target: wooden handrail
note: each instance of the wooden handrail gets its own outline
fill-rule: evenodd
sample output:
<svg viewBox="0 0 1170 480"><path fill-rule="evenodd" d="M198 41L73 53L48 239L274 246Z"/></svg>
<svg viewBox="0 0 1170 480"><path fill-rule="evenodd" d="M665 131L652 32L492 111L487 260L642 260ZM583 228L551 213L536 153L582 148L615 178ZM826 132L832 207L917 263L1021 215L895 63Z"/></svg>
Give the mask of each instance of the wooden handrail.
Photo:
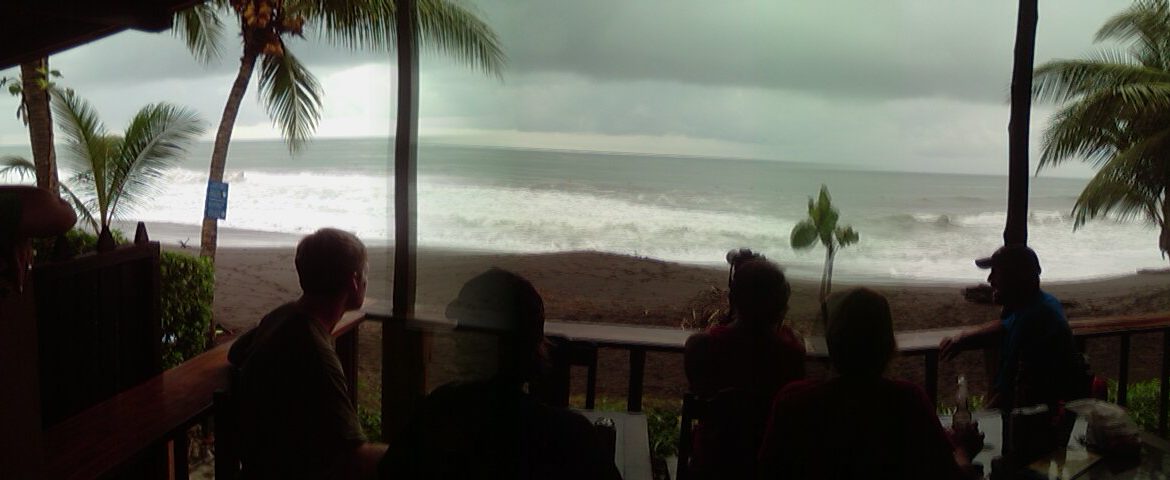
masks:
<svg viewBox="0 0 1170 480"><path fill-rule="evenodd" d="M227 388L229 379L227 353L232 342L228 342L92 407L46 431L44 441L46 479L80 479L93 478L110 471L209 412L214 391Z"/></svg>
<svg viewBox="0 0 1170 480"><path fill-rule="evenodd" d="M212 349L59 423L44 433L44 479L91 479L112 471L145 450L170 438L183 434L187 428L211 413L213 393L229 386L229 368L227 354L234 339ZM367 316L362 312L350 312L338 323L333 332L344 367L357 365L349 356L356 355L356 328ZM346 373L352 389L356 384L356 378L348 368ZM354 346L347 352L343 352L342 344Z"/></svg>
<svg viewBox="0 0 1170 480"><path fill-rule="evenodd" d="M697 331L678 328L580 322L567 322L548 320L545 324L545 334L564 336L572 340L591 341L603 347L622 348L636 347L648 350L681 352L688 337ZM1068 321L1075 337L1088 337L1155 332L1170 328L1170 313L1088 318L1076 318ZM896 332L895 336L901 355L921 354L936 350L942 339L960 333L968 327L950 327ZM452 320L415 318L409 320L406 325L408 329L432 332L450 331L455 325ZM823 336L808 336L805 341L809 356L816 358L828 357ZM382 322L389 320L390 314L378 307L367 309L366 320Z"/></svg>
<svg viewBox="0 0 1170 480"><path fill-rule="evenodd" d="M641 411L645 351L682 352L687 338L696 331L676 328L576 322L564 322L550 320L545 323L545 334L563 336L572 340L592 342L600 347L627 349L630 355L630 364L627 406L630 411ZM1130 335L1138 333L1164 332L1164 349L1170 349L1170 313L1073 319L1069 323L1077 340L1107 336L1122 336L1120 381L1124 383L1128 377L1128 340ZM943 339L960 333L968 327L943 328L897 332L895 337L901 356L923 356L925 376L924 387L930 399L936 399L938 388L938 346ZM455 326L455 322L445 319L410 318L401 327L407 330L428 333L451 331ZM824 359L828 357L827 345L823 336L812 336L804 338L808 358ZM387 321L392 319L389 311L376 307L368 309L367 318L372 321ZM1170 350L1163 352L1163 377L1170 375ZM1160 420L1161 430L1166 431L1165 395L1162 395ZM1123 385L1119 390L1119 400L1124 403L1126 389ZM425 368L425 363L416 358L420 368ZM426 392L415 392L416 397Z"/></svg>

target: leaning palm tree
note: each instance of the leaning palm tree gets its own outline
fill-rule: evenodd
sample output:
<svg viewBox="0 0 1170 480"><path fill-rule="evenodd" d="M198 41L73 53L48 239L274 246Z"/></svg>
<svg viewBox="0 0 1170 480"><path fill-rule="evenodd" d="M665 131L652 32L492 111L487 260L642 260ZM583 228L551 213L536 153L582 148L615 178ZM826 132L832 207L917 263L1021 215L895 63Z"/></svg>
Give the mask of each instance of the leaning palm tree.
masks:
<svg viewBox="0 0 1170 480"><path fill-rule="evenodd" d="M288 36L302 36L305 30L312 28L321 39L342 47L387 50L394 46L396 1L392 0L343 0L339 1L301 0L214 0L176 13L176 33L184 38L190 50L201 60L208 61L218 56L225 15L238 19L242 46L239 68L224 109L213 147L209 178L211 182L222 182L232 132L239 107L258 62L260 66L259 92L269 114L279 126L292 152L300 148L313 132L320 117L322 91L312 73L288 50L285 40ZM499 76L505 59L495 33L459 0L419 0L418 5L418 28L421 44L451 56L476 68ZM204 217L200 254L214 258L217 242L217 219Z"/></svg>
<svg viewBox="0 0 1170 480"><path fill-rule="evenodd" d="M200 120L191 110L163 103L148 105L138 112L121 135L108 133L92 107L70 89L53 94L53 113L65 138L64 160L74 173L59 186L86 225L96 234L109 228L111 222L128 209L140 205L154 193L166 167L170 166L203 131ZM0 162L0 174L16 173L22 176L36 172L34 163L21 157L4 157Z"/></svg>
<svg viewBox="0 0 1170 480"><path fill-rule="evenodd" d="M1142 218L1160 227L1158 246L1164 258L1170 251L1170 150L1170 3L1166 0L1138 0L1128 9L1106 21L1096 35L1096 41L1113 40L1130 44L1125 51L1108 50L1084 59L1051 61L1036 69L1034 93L1040 99L1062 103L1044 134L1039 168L1060 164L1072 159L1081 159L1097 167L1097 172L1085 187L1073 207L1074 230L1095 218L1111 215L1121 219Z"/></svg>

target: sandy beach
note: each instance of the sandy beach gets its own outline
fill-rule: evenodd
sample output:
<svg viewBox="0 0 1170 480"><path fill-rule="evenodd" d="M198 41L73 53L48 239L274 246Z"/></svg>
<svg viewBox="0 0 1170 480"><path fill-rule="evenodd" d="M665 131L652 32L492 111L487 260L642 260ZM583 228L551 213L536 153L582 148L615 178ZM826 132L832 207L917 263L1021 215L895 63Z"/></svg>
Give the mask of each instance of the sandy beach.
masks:
<svg viewBox="0 0 1170 480"><path fill-rule="evenodd" d="M493 266L512 270L530 279L543 295L548 319L679 327L691 311L688 305L714 288L725 288L727 271L723 268L679 264L644 258L587 251L544 254L507 254L422 248L418 254L418 313L422 316L439 316L465 280ZM220 247L217 256L215 320L237 333L251 327L268 311L300 294L287 235L274 240L260 232L224 231L224 237L266 238L286 246ZM997 318L998 307L967 302L960 291L978 282L983 274L972 265L972 282L943 284L901 283L865 284L889 297L897 331L969 325ZM1043 288L1064 301L1069 318L1132 314L1170 311L1170 274L1139 274L1091 281L1044 284ZM645 383L648 397L680 398L686 387L680 354L649 354ZM787 323L802 334L819 334L816 301L817 279L791 279L793 290ZM380 325L370 322L362 327L361 367L364 387L362 403L375 405L380 359ZM627 378L626 352L602 350L598 389L603 396L624 397ZM968 374L974 386L984 385L983 354L971 351L940 367L940 394L947 395L958 373ZM1155 377L1159 362L1159 337L1135 336L1130 378L1136 380ZM389 299L393 252L384 247L371 247L369 298ZM1115 379L1117 372L1117 339L1090 341L1088 349L1094 371ZM448 366L443 340L437 339L429 381L434 386L456 375ZM922 379L920 360L896 360L890 375L921 383ZM197 254L195 247L184 249L168 239L168 226L152 227L166 249ZM850 284L834 283L834 290L849 288ZM813 375L824 374L824 369L813 367Z"/></svg>

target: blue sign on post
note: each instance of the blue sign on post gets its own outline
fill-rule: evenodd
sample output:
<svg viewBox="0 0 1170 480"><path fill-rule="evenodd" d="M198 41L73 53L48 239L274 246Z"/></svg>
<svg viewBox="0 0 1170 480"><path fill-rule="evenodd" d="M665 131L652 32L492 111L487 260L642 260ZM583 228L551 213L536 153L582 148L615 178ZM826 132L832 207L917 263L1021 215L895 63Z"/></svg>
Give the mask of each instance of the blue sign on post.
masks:
<svg viewBox="0 0 1170 480"><path fill-rule="evenodd" d="M207 191L204 218L213 218L222 220L226 218L226 212L228 192L228 184L224 182L209 181Z"/></svg>

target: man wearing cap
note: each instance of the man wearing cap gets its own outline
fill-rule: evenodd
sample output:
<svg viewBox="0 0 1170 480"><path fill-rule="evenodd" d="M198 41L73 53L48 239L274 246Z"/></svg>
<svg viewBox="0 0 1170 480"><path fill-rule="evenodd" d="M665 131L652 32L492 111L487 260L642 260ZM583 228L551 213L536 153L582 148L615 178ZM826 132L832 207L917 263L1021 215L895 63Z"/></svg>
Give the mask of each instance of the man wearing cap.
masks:
<svg viewBox="0 0 1170 480"><path fill-rule="evenodd" d="M1006 409L1040 404L1055 405L1061 401L1084 396L1087 385L1083 360L1076 349L1072 334L1059 300L1040 289L1039 278L1041 270L1038 258L1033 250L1023 244L1009 244L998 249L992 256L975 260L979 268L990 269L988 280L993 290L993 301L1003 306L1000 319L988 322L956 336L943 339L939 346L942 359L951 359L961 350L999 345L1001 359L988 407Z"/></svg>

